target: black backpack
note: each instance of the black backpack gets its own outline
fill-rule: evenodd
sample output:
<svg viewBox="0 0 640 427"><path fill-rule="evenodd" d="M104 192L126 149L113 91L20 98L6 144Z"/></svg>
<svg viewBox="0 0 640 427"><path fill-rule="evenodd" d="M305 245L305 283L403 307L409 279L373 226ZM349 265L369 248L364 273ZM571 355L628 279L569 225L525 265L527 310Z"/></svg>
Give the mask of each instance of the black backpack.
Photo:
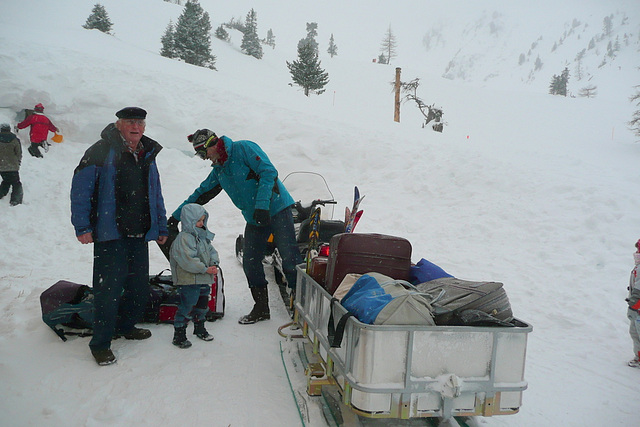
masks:
<svg viewBox="0 0 640 427"><path fill-rule="evenodd" d="M68 340L65 335L71 335L88 336L92 334L93 318L93 296L92 289L88 286L75 283L63 280L60 280L42 293L40 297L42 312L42 320L64 341Z"/></svg>

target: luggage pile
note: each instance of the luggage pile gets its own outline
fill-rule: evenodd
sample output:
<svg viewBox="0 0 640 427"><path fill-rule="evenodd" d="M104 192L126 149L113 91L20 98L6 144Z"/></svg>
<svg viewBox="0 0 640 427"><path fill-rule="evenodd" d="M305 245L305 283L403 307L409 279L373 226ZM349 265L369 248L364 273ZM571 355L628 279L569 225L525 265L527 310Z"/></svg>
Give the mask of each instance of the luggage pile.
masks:
<svg viewBox="0 0 640 427"><path fill-rule="evenodd" d="M89 286L64 280L60 280L43 292L40 297L43 321L65 342L68 335L87 336L92 335L93 317L93 289ZM142 321L144 323L173 323L179 301L177 287L173 284L171 276L165 270L156 275L149 276L149 298ZM225 308L224 285L224 279L220 268L211 287L211 293L208 305L207 321L214 321L223 317Z"/></svg>
<svg viewBox="0 0 640 427"><path fill-rule="evenodd" d="M333 236L330 241L328 258L319 256L313 259L309 273L312 278L322 286L363 323L376 324L408 324L484 326L512 326L513 315L510 303L503 284L499 282L469 281L456 278L429 261L422 259L414 266L411 262L412 248L410 242L403 238L379 234L343 233ZM405 308L405 317L397 313L393 316L383 315L380 320L375 317L379 314L398 310L401 306Z"/></svg>
<svg viewBox="0 0 640 427"><path fill-rule="evenodd" d="M527 337L533 326L514 317L503 284L498 282L467 281L455 278L436 265L423 259L414 266L411 262L411 245L406 239L381 234L343 233L332 237L325 255L313 258L310 267L299 264L294 307L296 311L294 331L302 331L302 335L290 336L305 339L296 345L307 361L307 393L311 396L330 396L336 400L335 415L349 411L366 418L408 419L430 417L448 420L454 417L507 415L517 413L522 403L522 392L528 387L524 377Z"/></svg>

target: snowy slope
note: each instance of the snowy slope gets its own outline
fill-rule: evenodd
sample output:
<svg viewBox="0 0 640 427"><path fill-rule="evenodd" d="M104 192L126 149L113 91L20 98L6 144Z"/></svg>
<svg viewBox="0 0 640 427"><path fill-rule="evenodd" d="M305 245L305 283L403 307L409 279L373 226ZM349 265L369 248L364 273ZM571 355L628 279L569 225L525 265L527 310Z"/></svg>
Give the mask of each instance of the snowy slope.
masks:
<svg viewBox="0 0 640 427"><path fill-rule="evenodd" d="M425 257L462 279L503 281L516 315L532 324L525 376L529 383L519 415L479 419L476 424L492 426L636 426L640 371L625 366L632 355L624 302L634 243L639 238L637 184L640 147L626 125L634 109L627 100L640 80L638 57L640 6L634 1L592 2L467 2L402 1L398 6L372 6L372 2L234 1L201 0L214 26L256 9L260 36L271 27L277 42L260 61L239 53L240 36L233 32L231 44L211 39L218 72L159 57L160 38L171 18L175 23L182 7L159 0L102 0L114 24L113 36L82 29L94 1L14 0L0 4L0 121L15 123L15 112L42 102L51 120L63 130L66 142L54 145L43 160L25 156L20 173L25 187L25 203L15 208L0 200L0 381L2 426L44 425L57 426L146 425L292 426L301 424L281 364L277 328L288 320L280 301L272 298L272 321L244 327L235 321L252 307L243 274L233 255L234 239L245 227L240 214L223 194L207 205L226 279L227 316L210 327L214 343L197 342L186 352L171 345L172 327L152 324L153 338L143 343L114 341L118 364L104 369L92 361L85 338L61 342L40 320L39 293L60 279L90 284L92 250L76 241L70 221L68 192L73 171L84 151L121 106L138 105L149 110L146 133L166 147L158 159L167 209L170 213L209 174L208 164L192 157L185 136L203 126L236 139L253 139L264 148L282 175L306 169L324 174L339 204L338 213L350 202L354 184L367 196L358 230L404 236L413 243L413 262ZM631 41L613 61L598 69L607 44L585 62L599 95L593 99L548 96L549 79L568 65L602 27L603 17L614 14L616 35L631 34ZM296 59L296 42L306 35L305 22L317 22L322 64L331 78L325 94L306 98L290 81L285 62ZM419 97L443 107L446 126L442 134L421 128L421 116L413 104L403 104L400 123L394 123L391 85L396 67L402 67L402 80L421 79ZM389 24L398 40L398 58L387 66L372 63ZM531 61L520 67L517 58L542 36L532 55L540 55L545 67L529 80ZM150 246L152 274L169 266L154 243ZM577 19L581 33L567 35L560 49L550 50ZM324 53L333 32L339 55L333 58ZM583 84L572 78L569 89L576 95ZM26 149L27 131L18 134Z"/></svg>

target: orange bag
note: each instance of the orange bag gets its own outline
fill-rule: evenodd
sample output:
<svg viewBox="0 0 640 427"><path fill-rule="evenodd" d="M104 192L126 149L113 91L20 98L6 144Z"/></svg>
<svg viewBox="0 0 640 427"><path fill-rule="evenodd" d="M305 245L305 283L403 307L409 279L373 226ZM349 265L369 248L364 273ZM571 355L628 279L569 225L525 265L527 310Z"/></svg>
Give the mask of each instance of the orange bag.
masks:
<svg viewBox="0 0 640 427"><path fill-rule="evenodd" d="M51 138L53 142L59 143L63 142L64 139L62 134L60 134L56 132L52 138Z"/></svg>

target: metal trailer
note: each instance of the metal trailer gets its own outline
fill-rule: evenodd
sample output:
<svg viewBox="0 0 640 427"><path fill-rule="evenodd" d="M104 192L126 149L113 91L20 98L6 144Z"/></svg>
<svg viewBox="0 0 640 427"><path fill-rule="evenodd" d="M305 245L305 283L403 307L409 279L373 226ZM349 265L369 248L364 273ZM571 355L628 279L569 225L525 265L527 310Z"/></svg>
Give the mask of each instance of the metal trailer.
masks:
<svg viewBox="0 0 640 427"><path fill-rule="evenodd" d="M522 393L527 388L524 373L527 338L533 327L515 318L513 327L419 326L365 325L352 316L347 320L341 347L331 348L328 327L331 311L337 322L347 311L339 304L331 304L332 296L306 273L303 265L298 265L294 323L301 328L310 359L305 370L307 377L307 393L312 396L324 394L323 389L337 388L339 404L363 418L415 420L419 418L436 417L448 421L456 417L507 415L517 413L522 403Z"/></svg>

